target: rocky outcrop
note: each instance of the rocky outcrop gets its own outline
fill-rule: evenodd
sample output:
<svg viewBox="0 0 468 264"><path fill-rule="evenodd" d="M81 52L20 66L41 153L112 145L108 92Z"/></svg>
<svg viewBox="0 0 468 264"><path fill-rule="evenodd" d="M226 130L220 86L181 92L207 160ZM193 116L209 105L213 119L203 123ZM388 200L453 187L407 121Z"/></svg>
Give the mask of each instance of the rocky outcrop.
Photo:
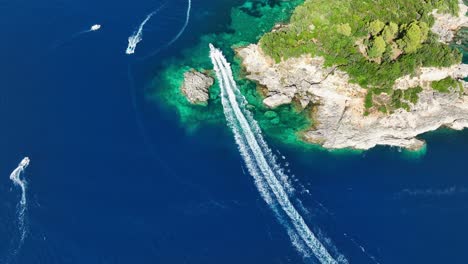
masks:
<svg viewBox="0 0 468 264"><path fill-rule="evenodd" d="M374 111L365 117L364 98L368 91L355 84L349 83L349 77L346 73L334 68L324 67L324 58L317 57L303 56L276 63L263 53L258 45L251 45L236 51L243 61L248 78L265 87L266 97L263 102L267 106L271 108L297 101L303 108L312 103L314 107L312 116L315 126L304 132L304 140L320 144L326 148L334 149L343 148L368 149L378 145L387 145L415 149L421 148L425 143L416 138L420 134L438 129L443 126L459 129L468 128L468 94L455 91L445 94L434 91L430 86L431 81L440 80L448 76L459 78L468 74L468 65L459 65L448 68L421 68L415 76L406 76L399 79L396 83L394 89L405 89L419 85L423 87L423 91L419 95L419 101L408 111L400 109L389 115ZM463 82L464 88L468 92L468 83Z"/></svg>
<svg viewBox="0 0 468 264"><path fill-rule="evenodd" d="M265 98L263 103L271 109L286 104L295 103L304 109L312 104L313 127L303 132L303 138L307 141L320 144L326 148L333 149L345 148L368 149L378 145L385 145L401 147L409 149L419 149L425 145L417 136L444 126L460 130L468 127L468 82L462 81L464 92L456 88L446 94L432 90L431 83L449 77L460 80L468 75L468 65L462 64L444 68L421 68L412 76L404 76L396 80L393 88L403 90L418 86L422 87L417 103L407 102L410 110L398 109L389 114L376 111L367 112L364 103L367 91L358 85L350 83L348 74L334 67L325 67L323 58L304 55L277 63L263 53L259 45L251 45L237 50L247 74L247 78L256 82L263 87ZM468 26L468 19L465 15L468 9L463 0L459 0L460 12L459 17L433 12L435 21L432 31L438 35L441 42L447 43L453 40L456 32L462 27ZM381 99L389 99L390 95L382 94Z"/></svg>
<svg viewBox="0 0 468 264"><path fill-rule="evenodd" d="M435 22L432 28L431 27L432 31L438 35L441 42L448 43L452 41L456 33L456 31L462 27L468 27L468 17L465 15L468 11L468 7L463 2L463 0L459 0L459 12L458 16L453 16L449 14L439 14L436 9L432 13L435 19Z"/></svg>
<svg viewBox="0 0 468 264"><path fill-rule="evenodd" d="M399 89L404 90L413 87L419 86L424 87L429 85L433 81L437 81L445 78L450 77L454 79L462 79L468 75L468 64L461 64L459 65L454 65L451 67L442 68L428 67L424 67L420 68L415 76L411 76L409 75L401 77L395 81L394 89Z"/></svg>
<svg viewBox="0 0 468 264"><path fill-rule="evenodd" d="M429 88L420 93L418 103L412 107L411 111L400 109L389 115L376 112L363 117L364 109L362 102L358 104L354 97L351 101L344 100L337 102L322 97L324 103L319 107L315 116L318 122L315 128L305 133L306 140L319 143L328 148L345 148L368 149L378 145L386 145L402 147L410 149L420 149L425 143L415 137L421 134L445 126L457 129L468 127L468 96L457 93L443 94L435 92Z"/></svg>
<svg viewBox="0 0 468 264"><path fill-rule="evenodd" d="M214 83L214 79L211 77L200 72L193 70L184 73L184 80L181 89L183 93L189 101L193 104L206 104L209 98L209 89Z"/></svg>
<svg viewBox="0 0 468 264"><path fill-rule="evenodd" d="M294 99L298 100L303 108L307 107L313 98L308 92L309 87L315 87L319 84L332 86L341 84L341 86L348 84L347 79L343 79L340 74L332 74L335 68L323 68L324 58L312 58L309 56L303 56L299 58L292 58L286 61L275 64L273 60L263 54L262 50L256 45L251 45L246 48L239 49L238 54L243 60L243 64L248 73L247 78L256 81L261 85L267 87L267 92L266 97L263 102L268 108L275 108L282 105L291 103Z"/></svg>

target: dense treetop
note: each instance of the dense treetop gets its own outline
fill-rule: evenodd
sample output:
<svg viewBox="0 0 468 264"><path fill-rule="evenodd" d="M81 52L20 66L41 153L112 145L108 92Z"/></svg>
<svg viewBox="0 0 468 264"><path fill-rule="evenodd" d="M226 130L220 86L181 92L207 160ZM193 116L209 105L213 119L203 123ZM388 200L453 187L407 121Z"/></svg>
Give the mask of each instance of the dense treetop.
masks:
<svg viewBox="0 0 468 264"><path fill-rule="evenodd" d="M306 0L304 4L296 8L291 18L290 24L280 29L266 34L261 38L260 45L266 53L277 61L306 54L317 55L325 57L327 65L337 65L350 74L352 81L358 83L362 86L374 89L387 89L391 87L396 79L404 75L413 73L418 66L448 66L461 62L461 53L437 41L435 35L429 30L435 21L431 14L434 9L445 13L458 14L458 0Z"/></svg>

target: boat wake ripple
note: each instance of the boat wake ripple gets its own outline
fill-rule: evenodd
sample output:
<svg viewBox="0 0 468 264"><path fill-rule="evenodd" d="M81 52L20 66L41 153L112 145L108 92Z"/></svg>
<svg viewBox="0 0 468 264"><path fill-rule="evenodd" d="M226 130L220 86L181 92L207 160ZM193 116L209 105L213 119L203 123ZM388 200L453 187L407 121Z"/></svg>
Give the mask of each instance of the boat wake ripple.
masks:
<svg viewBox="0 0 468 264"><path fill-rule="evenodd" d="M21 198L18 205L18 213L17 211L18 219L18 227L20 234L20 241L16 251L21 247L26 237L27 233L26 216L27 204L26 195L27 183L23 176L21 177L24 171L28 166L31 160L26 156L13 171L10 175L10 180L12 180L15 185L20 187L22 192L21 194Z"/></svg>
<svg viewBox="0 0 468 264"><path fill-rule="evenodd" d="M261 130L251 114L246 108L246 100L240 92L233 78L231 67L220 50L210 44L210 57L214 67L221 91L221 98L224 112L227 122L233 133L241 155L262 197L270 207L281 224L285 227L292 242L298 251L302 253L304 257L309 257L312 255L321 263L348 263L341 255L338 259L334 258L309 228L303 218L298 212L291 201L288 195L292 195L294 191L289 182L287 177L277 162L274 156L262 136Z"/></svg>
<svg viewBox="0 0 468 264"><path fill-rule="evenodd" d="M183 33L187 27L189 23L190 18L190 14L191 10L192 2L191 0L188 0L188 3L186 13L186 18L184 24L180 30L177 34L171 41L166 44L166 48L167 47L171 46L174 42L178 40Z"/></svg>
<svg viewBox="0 0 468 264"><path fill-rule="evenodd" d="M128 38L128 45L125 53L129 55L135 53L135 50L138 43L142 41L143 29L145 25L152 17L154 15L160 11L164 6L164 4L163 4L156 10L147 15L146 17L135 32Z"/></svg>
<svg viewBox="0 0 468 264"><path fill-rule="evenodd" d="M192 1L188 0L188 3L186 12L185 21L181 28L173 38L168 42L162 46L153 51L147 55L138 59L139 61L143 61L156 55L163 50L168 48L178 40L182 35L185 31L189 23L191 10L192 6Z"/></svg>
<svg viewBox="0 0 468 264"><path fill-rule="evenodd" d="M80 31L74 34L69 38L56 44L52 47L52 50L55 50L74 40L84 34L97 31L101 29L101 25L99 24L94 24L89 28L85 30Z"/></svg>

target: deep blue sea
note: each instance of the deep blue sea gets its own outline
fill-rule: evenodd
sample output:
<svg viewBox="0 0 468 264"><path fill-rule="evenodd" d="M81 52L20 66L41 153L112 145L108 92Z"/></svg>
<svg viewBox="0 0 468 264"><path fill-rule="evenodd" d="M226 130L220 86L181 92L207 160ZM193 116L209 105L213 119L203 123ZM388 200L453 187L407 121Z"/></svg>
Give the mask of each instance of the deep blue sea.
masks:
<svg viewBox="0 0 468 264"><path fill-rule="evenodd" d="M138 60L160 48L176 35L184 23L187 1L172 0L146 25L142 41L133 56L126 56L127 39L147 15L162 4L161 0L124 1L120 0L57 0L43 1L21 0L17 1L0 1L0 51L0 262L23 264L59 264L234 263L301 263L305 260L295 249L285 231L261 197L243 164L231 133L224 125L204 127L191 134L182 127L175 113L144 100L144 91L164 59L179 55L182 49L194 45L202 34L224 30L229 21L230 8L243 0L193 0L190 22L185 32L172 46L145 60ZM277 144L267 138L271 148L287 158L281 164L293 174L296 195L309 213L303 217L318 236L331 240L328 246L346 257L350 263L435 263L467 263L468 255L468 131L454 132L444 130L423 136L428 141L427 154L418 158L410 157L394 148L379 148L359 154L332 154L320 151L304 151ZM30 156L31 162L24 175L27 181L26 237L21 244L17 212L21 191L8 177L24 156ZM96 23L102 24L101 31L77 34Z"/></svg>

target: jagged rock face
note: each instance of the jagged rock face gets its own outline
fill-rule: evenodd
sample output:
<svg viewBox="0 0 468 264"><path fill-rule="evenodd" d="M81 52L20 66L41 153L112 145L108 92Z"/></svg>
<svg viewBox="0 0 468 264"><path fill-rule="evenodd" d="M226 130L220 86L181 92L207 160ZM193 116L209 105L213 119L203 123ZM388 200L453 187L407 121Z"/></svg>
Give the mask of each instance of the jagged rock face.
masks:
<svg viewBox="0 0 468 264"><path fill-rule="evenodd" d="M184 80L181 88L183 93L189 101L193 104L206 104L209 98L209 88L215 83L213 78L195 70L192 70L184 73Z"/></svg>
<svg viewBox="0 0 468 264"><path fill-rule="evenodd" d="M468 75L468 65L463 64L445 68L420 68L414 76L404 76L396 80L394 88L403 90L420 85L423 89L416 104L410 104L410 111L400 109L390 114L373 112L365 116L364 100L367 91L358 85L349 83L349 77L346 73L336 69L324 67L324 59L319 57L314 58L304 55L298 58L293 58L277 63L263 53L257 44L236 50L241 59L248 74L247 77L266 88L266 97L263 102L268 108L273 108L296 101L304 108L311 103L315 106L312 116L315 126L304 132L305 140L320 144L326 148L334 149L343 148L368 149L378 145L387 145L415 149L421 148L425 143L415 137L421 134L445 126L460 130L468 127L468 83L463 81L464 94L454 90L449 93L440 93L433 90L430 85L432 81L438 81L450 76L455 79L460 79ZM468 26L468 19L465 15L468 7L463 4L463 0L459 0L460 8L460 13L458 17L434 12L435 22L432 31L438 35L441 42L450 43L459 27Z"/></svg>
<svg viewBox="0 0 468 264"><path fill-rule="evenodd" d="M334 68L323 68L324 58L312 58L309 56L303 56L299 58L292 58L286 61L276 64L268 56L264 55L260 48L256 45L251 45L246 48L239 49L238 54L243 60L243 64L246 68L248 74L247 78L257 81L261 85L267 87L268 92L263 102L268 108L275 108L281 105L292 103L293 99L298 99L304 109L313 99L308 92L309 88L314 87L322 83L328 84L332 82L338 85L339 83L346 84L348 79L333 78L336 74L330 74L334 72Z"/></svg>
<svg viewBox="0 0 468 264"><path fill-rule="evenodd" d="M406 89L415 85L421 85L424 89L419 95L419 102L415 105L411 105L411 111L400 109L389 115L378 112L374 112L365 117L364 99L367 91L358 85L349 83L349 77L345 72L332 68L324 68L323 63L323 58L312 58L306 55L278 63L274 63L271 59L264 55L259 46L255 45L250 45L237 51L248 74L247 78L255 81L267 88L267 94L263 104L271 108L297 100L304 106L312 102L315 109L313 113L314 127L304 133L305 140L320 144L327 148L333 149L344 148L368 149L378 145L387 145L415 149L421 148L425 143L415 137L420 134L437 129L442 126L460 129L468 127L468 94L460 94L459 90L446 94L437 93L430 86L431 81L440 80L448 76L459 78L468 74L468 65L458 65L448 68L421 68L414 77L404 76L395 83L395 89ZM466 92L468 89L468 83L463 82Z"/></svg>
<svg viewBox="0 0 468 264"><path fill-rule="evenodd" d="M394 89L399 89L403 90L414 87L418 86L425 87L429 87L430 82L440 80L445 78L450 77L454 79L462 79L468 75L468 64L462 64L458 65L454 65L450 67L443 68L427 67L419 68L416 76L411 76L409 75L401 77L395 81Z"/></svg>
<svg viewBox="0 0 468 264"><path fill-rule="evenodd" d="M409 112L401 109L390 115L378 113L373 113L368 116L363 116L363 104L357 105L354 101L335 102L324 99L324 105L319 107L316 117L319 123L314 129L306 132L305 137L308 141L321 143L325 148L345 148L368 149L378 145L386 145L402 147L412 149L420 149L425 143L415 138L420 134L438 129L442 126L446 126L456 129L462 129L468 126L468 95L461 96L457 93L441 94L426 88L420 95L420 100Z"/></svg>
<svg viewBox="0 0 468 264"><path fill-rule="evenodd" d="M468 7L463 2L463 0L459 0L459 8L460 10L458 16L456 17L449 14L438 14L436 10L432 12L435 19L435 22L431 30L439 36L439 40L444 43L448 43L452 41L454 37L457 30L462 27L468 27L468 17L465 15L468 11Z"/></svg>

